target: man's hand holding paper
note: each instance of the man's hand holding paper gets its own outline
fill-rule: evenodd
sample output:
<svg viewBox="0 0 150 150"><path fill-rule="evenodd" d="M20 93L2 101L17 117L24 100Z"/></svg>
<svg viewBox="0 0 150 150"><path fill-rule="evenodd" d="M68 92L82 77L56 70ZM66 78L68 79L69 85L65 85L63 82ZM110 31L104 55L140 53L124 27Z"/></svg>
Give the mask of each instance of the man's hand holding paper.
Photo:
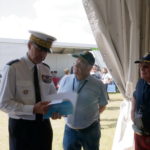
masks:
<svg viewBox="0 0 150 150"><path fill-rule="evenodd" d="M46 100L50 99L52 101L49 104L49 108L47 113L44 115L44 119L51 117L52 117L52 119L58 118L60 117L61 119L61 116L66 116L73 113L74 108L77 97L77 94L74 92L65 92L67 93L63 93L53 94L46 97Z"/></svg>

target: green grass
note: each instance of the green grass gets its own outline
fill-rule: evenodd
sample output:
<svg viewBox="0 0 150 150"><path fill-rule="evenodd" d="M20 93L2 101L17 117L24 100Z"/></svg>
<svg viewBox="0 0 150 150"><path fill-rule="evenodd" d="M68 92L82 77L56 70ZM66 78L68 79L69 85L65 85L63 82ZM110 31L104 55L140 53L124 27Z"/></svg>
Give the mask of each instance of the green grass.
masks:
<svg viewBox="0 0 150 150"><path fill-rule="evenodd" d="M105 111L101 114L101 132L102 136L100 142L100 144L101 150L111 150L113 139L114 134L117 120L119 114L120 104L122 100L122 98L121 94L110 94L110 100ZM65 122L64 119L60 119L62 120L51 120L52 125L54 134L53 141L53 150L63 150L62 147L62 141L63 137L64 127ZM8 150L8 124L7 120L8 118L6 113L0 112L0 150Z"/></svg>
<svg viewBox="0 0 150 150"><path fill-rule="evenodd" d="M122 97L121 94L110 94L110 100L108 105L107 106L106 110L102 113L101 118L101 131L102 135L100 143L101 150L111 150L112 146L113 140L114 135L117 121L119 115L120 105L122 101Z"/></svg>

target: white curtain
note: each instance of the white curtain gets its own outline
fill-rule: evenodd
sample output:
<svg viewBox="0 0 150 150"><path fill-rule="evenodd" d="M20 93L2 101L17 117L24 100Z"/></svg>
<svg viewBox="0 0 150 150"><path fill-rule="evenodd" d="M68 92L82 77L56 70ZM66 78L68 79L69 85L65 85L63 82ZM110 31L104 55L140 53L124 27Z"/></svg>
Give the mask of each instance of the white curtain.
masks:
<svg viewBox="0 0 150 150"><path fill-rule="evenodd" d="M104 67L106 67L106 64L105 64L101 54L99 50L93 50L95 51L91 51L93 55L95 58L95 64L97 64L100 68L101 69Z"/></svg>
<svg viewBox="0 0 150 150"><path fill-rule="evenodd" d="M134 90L136 82L139 76L138 71L138 67L134 63L135 60L142 56L145 52L149 51L150 45L150 25L149 27L150 21L150 0L83 0L83 4L87 14L94 36L103 58L109 70L112 75L114 80L118 87L124 98L124 99L120 107L120 113L117 124L112 150L133 150L134 145L133 138L132 122L130 118L131 102L132 94Z"/></svg>

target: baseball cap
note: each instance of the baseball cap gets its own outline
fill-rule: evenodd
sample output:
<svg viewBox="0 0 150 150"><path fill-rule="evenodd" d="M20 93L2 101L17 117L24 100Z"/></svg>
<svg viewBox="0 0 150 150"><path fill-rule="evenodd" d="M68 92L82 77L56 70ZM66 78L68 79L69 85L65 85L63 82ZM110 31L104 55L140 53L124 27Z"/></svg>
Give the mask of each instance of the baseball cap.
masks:
<svg viewBox="0 0 150 150"><path fill-rule="evenodd" d="M77 54L73 54L72 56L77 58L80 57L86 60L90 65L94 65L95 61L95 59L92 53L90 52L82 52L84 53Z"/></svg>
<svg viewBox="0 0 150 150"><path fill-rule="evenodd" d="M135 63L140 63L145 62L146 63L150 63L150 53L148 53L148 54L140 59L135 61Z"/></svg>

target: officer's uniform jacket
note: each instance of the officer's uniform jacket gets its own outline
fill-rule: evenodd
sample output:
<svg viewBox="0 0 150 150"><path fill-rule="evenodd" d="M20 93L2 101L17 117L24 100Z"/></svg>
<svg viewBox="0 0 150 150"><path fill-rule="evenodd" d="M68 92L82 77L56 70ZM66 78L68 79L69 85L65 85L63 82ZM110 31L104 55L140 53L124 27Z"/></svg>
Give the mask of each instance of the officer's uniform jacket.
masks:
<svg viewBox="0 0 150 150"><path fill-rule="evenodd" d="M35 104L36 100L35 99L35 93L33 76L33 72L34 64L29 60L28 56L24 56L26 57L22 57L20 60L10 63L9 63L5 66L3 71L1 84L0 91L0 109L8 113L10 118L18 119L35 120L35 114L33 114L33 108ZM37 64L38 73L41 96L42 101L46 100L45 99L48 95L56 92L56 90L50 76L50 69L45 64L41 63L42 64Z"/></svg>

